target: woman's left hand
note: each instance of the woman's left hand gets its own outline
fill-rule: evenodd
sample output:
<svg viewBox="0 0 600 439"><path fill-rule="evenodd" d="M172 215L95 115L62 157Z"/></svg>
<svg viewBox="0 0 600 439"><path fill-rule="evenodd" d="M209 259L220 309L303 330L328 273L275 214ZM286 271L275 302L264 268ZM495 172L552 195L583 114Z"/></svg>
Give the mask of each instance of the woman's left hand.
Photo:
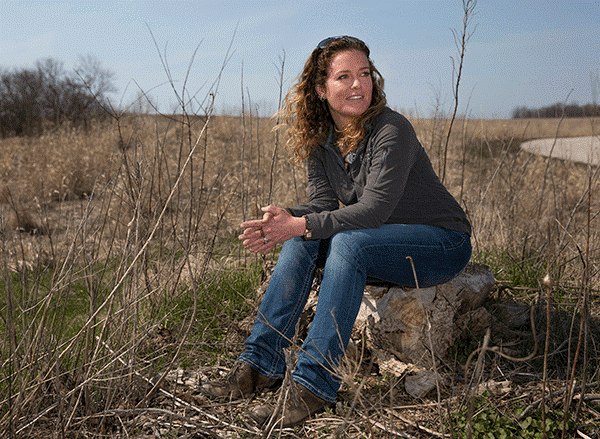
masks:
<svg viewBox="0 0 600 439"><path fill-rule="evenodd" d="M285 241L294 237L303 235L306 225L305 218L293 217L287 210L271 205L266 207L261 208L263 215L262 219L252 220L242 223L241 226L244 230L239 237L244 247L253 252L261 252L265 254L269 252L277 243Z"/></svg>

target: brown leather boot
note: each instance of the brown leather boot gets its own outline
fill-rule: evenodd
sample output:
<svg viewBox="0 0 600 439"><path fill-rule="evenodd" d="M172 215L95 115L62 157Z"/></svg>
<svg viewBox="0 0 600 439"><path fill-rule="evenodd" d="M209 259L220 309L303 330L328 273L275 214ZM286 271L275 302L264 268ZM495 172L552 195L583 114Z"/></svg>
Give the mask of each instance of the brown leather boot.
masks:
<svg viewBox="0 0 600 439"><path fill-rule="evenodd" d="M209 397L215 399L233 399L248 398L257 393L268 390L275 389L281 384L282 379L270 378L260 373L249 365L245 363L238 361L231 370L223 382L208 382L203 384L199 389Z"/></svg>
<svg viewBox="0 0 600 439"><path fill-rule="evenodd" d="M268 405L259 406L255 408L249 413L249 417L255 421L261 426L265 424L273 414L275 410L277 410L275 422L275 427L282 428L290 427L300 423L319 411L324 408L332 404L316 396L305 387L299 383L295 383L296 391L296 396L292 391L283 407L278 409Z"/></svg>

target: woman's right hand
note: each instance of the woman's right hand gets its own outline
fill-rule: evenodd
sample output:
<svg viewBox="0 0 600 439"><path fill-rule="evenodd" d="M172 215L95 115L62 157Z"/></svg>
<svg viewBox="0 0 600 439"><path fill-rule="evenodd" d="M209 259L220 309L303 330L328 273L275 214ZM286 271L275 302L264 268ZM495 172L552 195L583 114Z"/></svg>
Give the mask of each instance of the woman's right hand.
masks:
<svg viewBox="0 0 600 439"><path fill-rule="evenodd" d="M306 226L306 222L304 218L298 217L293 217L287 210L271 205L261 209L264 213L262 219L246 221L240 225L245 230L239 237L244 247L251 251L256 252L268 253L277 243L283 242L296 236L302 236Z"/></svg>

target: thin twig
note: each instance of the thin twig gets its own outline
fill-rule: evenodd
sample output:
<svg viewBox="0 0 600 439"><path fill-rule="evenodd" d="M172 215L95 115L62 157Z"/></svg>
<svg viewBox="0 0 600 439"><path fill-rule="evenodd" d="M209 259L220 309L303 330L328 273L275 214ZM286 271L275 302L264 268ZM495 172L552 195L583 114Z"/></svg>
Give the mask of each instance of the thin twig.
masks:
<svg viewBox="0 0 600 439"><path fill-rule="evenodd" d="M459 102L459 92L466 47L469 40L475 31L469 33L468 28L473 17L476 4L476 0L463 0L463 25L460 38L455 30L453 33L454 37L459 53L459 62L458 71L454 67L454 59L453 62L453 75L456 74L454 84L453 95L454 93L454 107L447 133L442 161L442 168L441 181L444 182L446 174L446 166L449 143L453 124L456 118Z"/></svg>
<svg viewBox="0 0 600 439"><path fill-rule="evenodd" d="M448 438L452 436L444 433L441 433L423 426L418 423L407 418L401 415L397 410L391 409L385 409L385 411L391 414L403 422L419 430L435 437L442 438Z"/></svg>
<svg viewBox="0 0 600 439"><path fill-rule="evenodd" d="M441 400L441 392L439 378L440 376L438 372L437 365L436 355L432 338L431 331L431 324L428 311L421 300L418 300L421 308L421 311L425 317L426 321L426 330L428 338L429 346L431 354L431 358L433 371L435 375L435 379L438 404ZM405 257L410 261L417 293L419 290L419 285L415 267L414 262L411 256ZM440 421L442 420L441 405L440 406ZM444 425L442 422L442 429L444 429Z"/></svg>
<svg viewBox="0 0 600 439"><path fill-rule="evenodd" d="M254 431L248 430L240 427L233 424L230 424L214 416L209 413L204 411L198 407L179 398L162 388L159 388L159 392L164 395L171 399L181 406L185 407L194 411L201 415L218 423L225 426L250 433L255 433ZM151 385L154 385L154 383L136 370L133 370L134 375L135 375ZM108 345L101 340L98 340L98 342L103 344L106 349L110 352L114 354L114 353ZM128 366L125 361L118 357L117 358L124 366Z"/></svg>

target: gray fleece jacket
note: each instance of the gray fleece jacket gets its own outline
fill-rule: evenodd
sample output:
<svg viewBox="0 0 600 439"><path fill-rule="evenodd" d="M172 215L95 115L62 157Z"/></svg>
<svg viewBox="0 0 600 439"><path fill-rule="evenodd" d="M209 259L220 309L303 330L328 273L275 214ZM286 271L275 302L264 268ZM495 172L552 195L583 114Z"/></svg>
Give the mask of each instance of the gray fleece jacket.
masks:
<svg viewBox="0 0 600 439"><path fill-rule="evenodd" d="M346 169L342 156L335 143L335 136L332 128L329 138L325 144L313 150L307 159L308 181L308 203L289 209L293 216L305 215L314 239L328 238L342 230L377 228L384 224L419 224L430 225L471 234L471 227L462 208L439 180L425 151L418 140L411 124L404 116L387 108L366 127L366 136L357 148L355 161Z"/></svg>

